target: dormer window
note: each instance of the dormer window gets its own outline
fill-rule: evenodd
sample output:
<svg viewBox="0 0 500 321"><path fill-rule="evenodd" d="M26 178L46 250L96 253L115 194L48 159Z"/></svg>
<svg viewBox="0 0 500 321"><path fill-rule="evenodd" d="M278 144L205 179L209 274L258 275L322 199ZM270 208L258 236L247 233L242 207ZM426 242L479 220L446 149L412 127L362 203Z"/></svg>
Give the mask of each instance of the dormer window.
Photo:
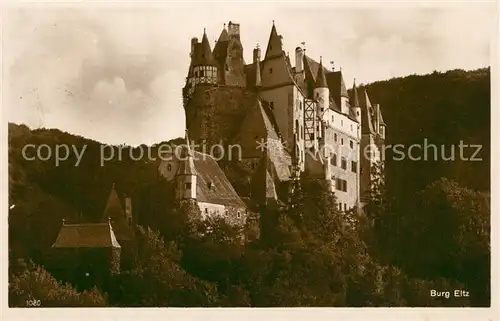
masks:
<svg viewBox="0 0 500 321"><path fill-rule="evenodd" d="M167 171L171 171L172 169L172 168L171 164L168 164L167 167Z"/></svg>
<svg viewBox="0 0 500 321"><path fill-rule="evenodd" d="M213 187L213 183L212 182L208 182L207 185L207 186L209 189L210 191Z"/></svg>

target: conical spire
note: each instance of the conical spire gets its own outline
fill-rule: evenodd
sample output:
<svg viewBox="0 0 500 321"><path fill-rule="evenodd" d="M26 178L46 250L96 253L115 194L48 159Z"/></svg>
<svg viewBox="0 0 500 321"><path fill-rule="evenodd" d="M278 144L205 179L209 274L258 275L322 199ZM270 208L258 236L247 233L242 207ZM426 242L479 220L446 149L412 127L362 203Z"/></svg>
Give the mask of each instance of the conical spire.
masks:
<svg viewBox="0 0 500 321"><path fill-rule="evenodd" d="M362 88L363 93L361 96L360 104L361 110L361 128L362 134L374 134L374 128L373 128L371 112L372 107L366 88Z"/></svg>
<svg viewBox="0 0 500 321"><path fill-rule="evenodd" d="M325 74L324 69L322 62L322 58L320 56L320 61L316 78L316 83L315 88L328 88Z"/></svg>
<svg viewBox="0 0 500 321"><path fill-rule="evenodd" d="M354 79L352 94L351 101L351 106L354 107L360 107L358 95L356 84L356 80Z"/></svg>
<svg viewBox="0 0 500 321"><path fill-rule="evenodd" d="M213 56L209 42L206 32L206 29L204 29L203 38L202 37L201 47L199 51L199 57L198 64L201 65L206 65L215 66L215 62Z"/></svg>
<svg viewBox="0 0 500 321"><path fill-rule="evenodd" d="M196 175L196 172L194 164L192 152L190 147L188 134L188 130L186 128L185 138L186 142L186 146L182 146L182 151L181 156L182 156L178 174L181 175Z"/></svg>
<svg viewBox="0 0 500 321"><path fill-rule="evenodd" d="M265 57L266 59L271 57L278 56L283 54L281 37L278 34L273 19L273 24L270 35L266 52Z"/></svg>

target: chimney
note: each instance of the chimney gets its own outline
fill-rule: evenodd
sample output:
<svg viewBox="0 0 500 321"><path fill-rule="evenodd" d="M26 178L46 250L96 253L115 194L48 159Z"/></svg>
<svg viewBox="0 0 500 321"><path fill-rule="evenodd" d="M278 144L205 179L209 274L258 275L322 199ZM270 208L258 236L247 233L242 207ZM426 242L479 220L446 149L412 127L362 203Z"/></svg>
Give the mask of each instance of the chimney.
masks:
<svg viewBox="0 0 500 321"><path fill-rule="evenodd" d="M297 47L295 51L295 68L296 80L300 87L304 82L305 80L305 76L303 68L303 61L305 53L305 52L301 47Z"/></svg>
<svg viewBox="0 0 500 321"><path fill-rule="evenodd" d="M229 37L234 37L240 40L240 25L229 21L228 28L228 33Z"/></svg>
<svg viewBox="0 0 500 321"><path fill-rule="evenodd" d="M253 61L255 65L255 74L256 72L255 79L255 85L257 88L262 86L261 74L260 69L261 69L260 65L261 51L259 46L258 43L256 47L253 51Z"/></svg>
<svg viewBox="0 0 500 321"><path fill-rule="evenodd" d="M193 56L196 44L198 43L198 38L194 37L191 40L191 50L190 55Z"/></svg>
<svg viewBox="0 0 500 321"><path fill-rule="evenodd" d="M295 56L295 69L296 73L299 73L303 71L303 67L304 51L301 47L297 47L295 51L296 55Z"/></svg>
<svg viewBox="0 0 500 321"><path fill-rule="evenodd" d="M261 55L261 51L259 46L258 43L256 47L253 51L253 63L256 63L258 61L260 62Z"/></svg>

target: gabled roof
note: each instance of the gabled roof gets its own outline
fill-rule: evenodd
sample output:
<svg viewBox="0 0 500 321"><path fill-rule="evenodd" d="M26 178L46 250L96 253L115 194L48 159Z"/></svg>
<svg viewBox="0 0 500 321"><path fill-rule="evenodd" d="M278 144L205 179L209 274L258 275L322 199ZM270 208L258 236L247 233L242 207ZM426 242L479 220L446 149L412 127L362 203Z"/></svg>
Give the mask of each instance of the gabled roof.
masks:
<svg viewBox="0 0 500 321"><path fill-rule="evenodd" d="M197 177L196 182L196 197L198 202L202 202L242 208L246 207L236 192L215 159L210 155L195 151L192 151L193 157L194 168ZM169 155L165 155L174 160L180 162L175 152L177 146L173 146L172 151ZM159 164L160 168L164 166L166 160Z"/></svg>
<svg viewBox="0 0 500 321"><path fill-rule="evenodd" d="M116 238L110 223L98 223L96 224L63 224L56 240L52 246L54 248L119 248L121 247Z"/></svg>
<svg viewBox="0 0 500 321"><path fill-rule="evenodd" d="M124 211L117 193L115 189L115 185L113 184L102 218L101 222L108 222L110 219L116 236L118 240L133 240L133 235L132 230L130 229L128 220Z"/></svg>
<svg viewBox="0 0 500 321"><path fill-rule="evenodd" d="M242 147L242 157L246 158L253 157L261 157L261 152L257 143L267 141L267 139L279 139L276 122L267 102L261 100L256 98L253 106L249 108L242 123L239 127L239 131L235 136L233 142Z"/></svg>
<svg viewBox="0 0 500 321"><path fill-rule="evenodd" d="M245 208L245 205L236 192L222 170L212 156L194 151L194 164L197 174L197 201L228 206L232 206L241 208Z"/></svg>

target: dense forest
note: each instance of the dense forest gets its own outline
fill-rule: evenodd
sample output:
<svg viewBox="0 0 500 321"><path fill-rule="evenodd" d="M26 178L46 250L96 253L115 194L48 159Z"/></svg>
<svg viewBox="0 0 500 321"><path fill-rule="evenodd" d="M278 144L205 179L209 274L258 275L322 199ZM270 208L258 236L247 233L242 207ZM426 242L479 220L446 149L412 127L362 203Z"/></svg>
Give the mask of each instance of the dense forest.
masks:
<svg viewBox="0 0 500 321"><path fill-rule="evenodd" d="M132 161L129 151L134 148L122 146L122 156L100 165L101 143L54 129L31 130L23 125L9 124L9 306L25 306L28 299L40 299L43 306L312 306L336 307L383 306L490 306L490 69L472 71L459 70L393 79L366 85L372 101L380 103L387 126L387 144L423 144L424 139L433 144L457 145L461 143L482 145L478 161L454 160L396 161L389 151L386 157L385 180L381 179L381 167L376 168L374 186L362 216L339 212L335 199L320 181L302 181L294 197L294 207L268 208L260 212L260 238L243 244L234 237L241 232L221 221L201 222L186 219L198 209L176 204L175 211L162 194L167 187L157 176L157 161ZM111 278L103 285L85 288L57 280L45 265L44 254L55 240L63 218L70 222L95 222L100 220L113 182L121 195L125 194L132 196L134 213L142 226L137 228L138 256L132 269ZM86 149L80 163L74 154L56 166L53 160L27 160L21 155L25 144L56 146L61 143ZM431 297L430 290L453 292L451 298ZM455 289L469 291L469 297L452 297Z"/></svg>

